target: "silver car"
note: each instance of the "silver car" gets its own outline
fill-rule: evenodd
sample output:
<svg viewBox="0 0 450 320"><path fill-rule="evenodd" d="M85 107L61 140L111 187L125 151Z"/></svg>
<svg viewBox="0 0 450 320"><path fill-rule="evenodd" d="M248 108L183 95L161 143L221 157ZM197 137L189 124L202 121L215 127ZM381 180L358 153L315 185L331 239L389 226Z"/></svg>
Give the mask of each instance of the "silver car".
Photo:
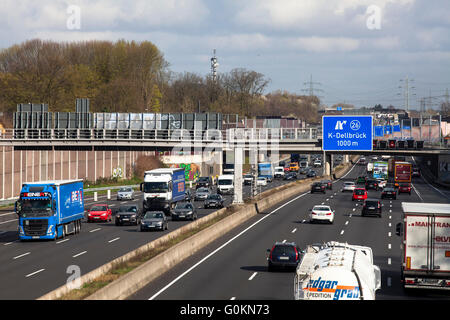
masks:
<svg viewBox="0 0 450 320"><path fill-rule="evenodd" d="M353 192L353 191L356 187L355 183L354 182L346 181L343 186L342 192L344 192L348 191Z"/></svg>
<svg viewBox="0 0 450 320"><path fill-rule="evenodd" d="M206 200L208 197L210 193L210 190L207 188L199 188L198 190L197 188L194 199L196 201Z"/></svg>
<svg viewBox="0 0 450 320"><path fill-rule="evenodd" d="M122 187L124 188L120 188L117 193L117 200L134 200L134 192L133 188L129 187Z"/></svg>
<svg viewBox="0 0 450 320"><path fill-rule="evenodd" d="M164 213L165 212L159 211L150 211L145 213L141 220L139 229L140 231L153 230L159 230L163 231L168 229L168 219Z"/></svg>

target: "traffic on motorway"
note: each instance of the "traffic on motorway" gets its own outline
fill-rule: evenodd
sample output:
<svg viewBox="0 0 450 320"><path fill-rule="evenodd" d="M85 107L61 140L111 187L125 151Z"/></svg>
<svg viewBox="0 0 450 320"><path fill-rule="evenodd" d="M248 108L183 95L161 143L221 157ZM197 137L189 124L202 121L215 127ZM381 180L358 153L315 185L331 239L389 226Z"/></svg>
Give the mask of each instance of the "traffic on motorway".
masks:
<svg viewBox="0 0 450 320"><path fill-rule="evenodd" d="M449 195L433 186L423 179L414 159L402 157L361 157L345 176L337 180L319 179L310 185L310 190L272 208L266 215L253 218L178 265L134 294L128 299L186 299L185 293L190 292L187 298L195 300L224 299L340 300L353 299L447 299L446 288L450 286L446 259L432 262L436 272L414 271L411 265L421 264L415 259L423 259L423 252L406 251L402 239L420 239L416 231L406 227L404 215L409 214L427 219L426 210L444 215L448 212ZM82 199L82 183L78 181L62 181L23 185L20 201L16 204L17 219L11 219L11 212L1 215L0 250L0 288L0 299L35 299L67 282L70 268L75 265L84 274L173 230L231 204L233 200L234 176L227 172L217 178L201 177L193 189L185 188L184 173L176 169L157 169L147 172L139 189L121 188L112 199L102 195L96 202L91 198ZM255 188L258 193L293 181L323 175L321 155L310 156L291 155L291 160L274 164L260 163L256 171L245 173L242 178L244 198L251 197ZM428 203L429 207L404 207L403 203ZM204 278L216 271L225 277L210 279ZM409 288L434 289L410 293ZM342 162L342 157L335 156L335 166ZM446 239L445 233L431 240ZM177 188L175 183L182 183L184 188ZM449 249L442 253L447 258Z"/></svg>
<svg viewBox="0 0 450 320"><path fill-rule="evenodd" d="M421 216L418 226L427 226L429 215L425 211L439 213L444 216L449 213L450 197L448 193L435 187L422 177L414 159L393 158L380 166L373 164L385 159L362 157L343 178L332 181L332 189L327 189L328 181L320 183L323 191L316 193L310 190L272 208L260 216L255 217L191 257L133 295L128 299L171 300L189 299L196 300L262 300L325 299L331 300L364 299L398 300L423 299L427 300L448 299L450 265L445 259L446 249L440 249L439 258L433 257L435 266L439 262L439 267L426 272L412 268L413 264L418 268L426 268L428 256L423 256L424 250L411 250L408 246L405 233L415 247L426 246L426 241L445 241L441 231L440 238L426 240L427 228L409 228L404 221L405 216ZM410 167L409 176L404 172L392 178L387 167L394 171ZM401 184L407 184L411 191L399 192ZM358 189L365 190L361 197L355 197ZM384 196L392 189L395 197ZM446 227L446 220L441 220L439 226ZM405 203L412 204L408 208ZM211 277L215 274L221 277Z"/></svg>
<svg viewBox="0 0 450 320"><path fill-rule="evenodd" d="M20 200L15 209L19 215L9 208L0 213L0 273L2 278L0 282L0 299L34 299L65 284L70 275L66 272L70 266L75 265L80 268L80 273L84 274L167 233L230 204L233 199L233 194L220 191L221 185L216 181L213 185L211 177L202 177L197 185L177 196L179 201L172 204L168 214L164 213L166 202L153 200L144 202L145 194L163 186L157 177L146 176L140 191L129 187L121 188L109 198L105 195L97 197L97 201L92 197L82 197L82 183L78 181L59 181L24 185ZM257 193L291 182L279 176L266 184L257 186ZM244 198L252 197L251 185L244 184L243 190ZM153 216L157 212L163 212L159 219ZM298 174L296 179L303 179L306 175ZM66 201L61 200L65 198L70 200L70 204ZM55 217L50 212L58 212ZM31 287L30 283L40 283ZM15 270L11 275L10 270Z"/></svg>

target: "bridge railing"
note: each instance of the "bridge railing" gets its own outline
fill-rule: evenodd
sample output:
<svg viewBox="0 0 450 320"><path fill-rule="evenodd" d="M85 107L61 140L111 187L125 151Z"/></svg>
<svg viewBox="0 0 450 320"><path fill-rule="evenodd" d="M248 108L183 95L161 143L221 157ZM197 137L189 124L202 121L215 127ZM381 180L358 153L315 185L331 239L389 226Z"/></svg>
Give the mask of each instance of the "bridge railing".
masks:
<svg viewBox="0 0 450 320"><path fill-rule="evenodd" d="M290 129L282 128L234 128L223 130L198 130L176 129L141 129L137 130L129 129L5 129L0 132L0 140L24 140L69 141L74 140L78 141L97 140L158 140L181 141L185 140L206 141L215 141L220 140L225 141L248 140L314 140L320 138L318 129L314 128L301 129L297 128Z"/></svg>

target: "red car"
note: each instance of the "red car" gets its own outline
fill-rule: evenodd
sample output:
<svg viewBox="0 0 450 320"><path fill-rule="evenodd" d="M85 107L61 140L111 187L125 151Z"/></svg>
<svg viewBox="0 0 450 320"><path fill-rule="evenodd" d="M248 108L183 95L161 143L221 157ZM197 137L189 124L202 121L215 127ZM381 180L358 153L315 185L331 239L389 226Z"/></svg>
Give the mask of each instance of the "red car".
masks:
<svg viewBox="0 0 450 320"><path fill-rule="evenodd" d="M112 211L107 204L96 204L98 205L93 205L88 212L87 222L98 221L112 221Z"/></svg>
<svg viewBox="0 0 450 320"><path fill-rule="evenodd" d="M355 188L352 195L352 201L359 200L357 201L361 200L363 201L367 199L367 190L363 188Z"/></svg>
<svg viewBox="0 0 450 320"><path fill-rule="evenodd" d="M399 195L401 193L409 193L411 196L411 190L412 188L410 184L408 183L401 183L399 186L398 191Z"/></svg>

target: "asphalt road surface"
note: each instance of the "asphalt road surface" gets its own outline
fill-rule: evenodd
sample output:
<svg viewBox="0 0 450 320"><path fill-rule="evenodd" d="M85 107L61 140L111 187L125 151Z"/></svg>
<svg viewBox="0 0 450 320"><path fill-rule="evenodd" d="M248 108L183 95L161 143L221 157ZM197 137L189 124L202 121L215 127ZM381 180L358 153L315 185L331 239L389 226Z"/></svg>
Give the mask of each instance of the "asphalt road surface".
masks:
<svg viewBox="0 0 450 320"><path fill-rule="evenodd" d="M386 300L403 300L410 299L449 300L450 294L440 291L416 291L412 293L406 293L400 283L400 238L395 233L395 226L401 219L401 202L429 202L450 203L449 193L431 186L421 178L413 178L413 194L400 194L396 200L383 200L382 218L361 216L361 203L351 201L351 193L340 192L344 180L354 180L358 176L365 173L366 166L355 166L345 178L334 182L333 189L324 194L303 193L254 217L231 232L212 243L149 284L128 299L133 300L269 300L293 300L294 271L267 272L267 250L277 241L295 242L302 248L311 243L324 242L333 240L372 247L374 255L374 263L380 267L382 274L382 287L377 293L377 299ZM327 204L336 210L334 224L310 224L309 219L309 209L318 204ZM380 198L380 191L370 190L369 197Z"/></svg>

